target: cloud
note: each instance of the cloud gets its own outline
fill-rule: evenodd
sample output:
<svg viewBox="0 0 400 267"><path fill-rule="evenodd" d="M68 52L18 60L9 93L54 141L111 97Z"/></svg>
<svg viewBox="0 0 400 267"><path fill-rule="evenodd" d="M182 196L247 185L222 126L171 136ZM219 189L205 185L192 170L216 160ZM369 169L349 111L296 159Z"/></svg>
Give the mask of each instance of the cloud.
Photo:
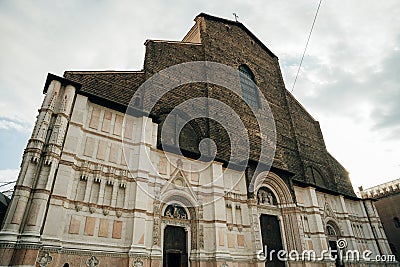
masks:
<svg viewBox="0 0 400 267"><path fill-rule="evenodd" d="M0 171L0 182L8 182L15 181L17 180L18 172L19 174L19 169L3 169L1 170Z"/></svg>
<svg viewBox="0 0 400 267"><path fill-rule="evenodd" d="M0 129L7 130L13 130L21 132L30 133L32 130L31 124L26 123L18 121L14 121L8 118L1 118L0 116Z"/></svg>
<svg viewBox="0 0 400 267"><path fill-rule="evenodd" d="M375 131L387 132L398 131L400 127L400 77L396 74L400 72L400 51L395 49L386 52L386 56L381 58L381 63L377 66L366 68L362 72L356 71L351 71L344 69L339 65L330 65L324 64L316 58L309 59L304 68L298 86L296 86L296 93L304 104L314 110L315 114L333 114L351 118L355 121L366 120L370 121L370 130ZM286 69L292 68L289 64ZM400 45L400 37L397 44ZM377 67L381 70L376 71Z"/></svg>
<svg viewBox="0 0 400 267"><path fill-rule="evenodd" d="M400 71L400 50L396 49L383 61L382 70L371 77L371 84L374 84L375 89L374 93L376 104L374 108L372 117L375 122L374 129L389 129L395 128L400 131L400 79L399 75ZM397 43L400 47L400 34Z"/></svg>

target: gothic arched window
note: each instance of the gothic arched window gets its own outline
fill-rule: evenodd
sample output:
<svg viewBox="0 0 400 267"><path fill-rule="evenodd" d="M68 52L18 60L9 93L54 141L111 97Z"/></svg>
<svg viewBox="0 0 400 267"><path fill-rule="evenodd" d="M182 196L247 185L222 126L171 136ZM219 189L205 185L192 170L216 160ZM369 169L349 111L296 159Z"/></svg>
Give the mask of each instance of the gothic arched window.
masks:
<svg viewBox="0 0 400 267"><path fill-rule="evenodd" d="M242 95L247 104L251 107L257 108L261 107L260 106L258 91L255 81L254 75L250 69L245 65L241 65L239 66L240 76L240 82L242 91Z"/></svg>
<svg viewBox="0 0 400 267"><path fill-rule="evenodd" d="M326 182L324 178L320 172L320 171L315 168L312 166L308 166L306 169L306 175L312 183L317 184L315 185L325 187L327 186Z"/></svg>
<svg viewBox="0 0 400 267"><path fill-rule="evenodd" d="M394 222L396 228L400 228L400 219L397 217L395 217L393 218Z"/></svg>

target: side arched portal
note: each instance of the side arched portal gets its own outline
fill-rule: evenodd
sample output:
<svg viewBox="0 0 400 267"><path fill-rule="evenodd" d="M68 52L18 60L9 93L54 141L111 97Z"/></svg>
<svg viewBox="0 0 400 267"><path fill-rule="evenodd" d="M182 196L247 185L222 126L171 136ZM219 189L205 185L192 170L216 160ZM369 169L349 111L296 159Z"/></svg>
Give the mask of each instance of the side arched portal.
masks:
<svg viewBox="0 0 400 267"><path fill-rule="evenodd" d="M337 223L332 220L328 220L326 223L325 228L325 233L327 237L327 241L332 257L336 259L335 267L342 267L343 265L340 258L338 257L340 248L338 245L338 240L340 240L341 232L339 227Z"/></svg>

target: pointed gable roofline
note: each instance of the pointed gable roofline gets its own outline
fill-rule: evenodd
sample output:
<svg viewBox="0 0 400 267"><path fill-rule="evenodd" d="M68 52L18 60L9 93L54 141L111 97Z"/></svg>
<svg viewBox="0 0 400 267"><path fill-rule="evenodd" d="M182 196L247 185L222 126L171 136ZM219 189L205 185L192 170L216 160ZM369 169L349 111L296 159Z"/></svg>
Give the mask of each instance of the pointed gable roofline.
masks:
<svg viewBox="0 0 400 267"><path fill-rule="evenodd" d="M244 30L251 38L267 52L271 57L278 58L269 48L265 46L263 42L258 39L249 29L240 22L238 22L222 18L211 15L204 13L200 13L200 14L196 16L196 18L201 17L206 19L224 23L237 26Z"/></svg>

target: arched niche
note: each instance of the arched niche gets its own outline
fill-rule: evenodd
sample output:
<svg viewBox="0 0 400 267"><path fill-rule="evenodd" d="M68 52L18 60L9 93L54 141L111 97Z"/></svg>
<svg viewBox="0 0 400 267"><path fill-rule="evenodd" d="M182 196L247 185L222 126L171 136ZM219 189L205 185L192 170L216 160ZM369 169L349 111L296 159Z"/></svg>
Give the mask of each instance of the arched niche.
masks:
<svg viewBox="0 0 400 267"><path fill-rule="evenodd" d="M263 172L259 174L256 178L254 182L254 192L258 192L258 190L262 187L266 187L273 192L276 198L276 201L278 205L294 204L294 201L289 189L283 180L276 174L270 171L268 172Z"/></svg>
<svg viewBox="0 0 400 267"><path fill-rule="evenodd" d="M272 205L276 206L278 203L277 199L274 192L269 188L265 186L263 186L259 188L257 192L257 203L260 205Z"/></svg>
<svg viewBox="0 0 400 267"><path fill-rule="evenodd" d="M164 211L163 216L166 217L178 219L183 219L185 220L189 219L188 213L187 212L184 207L176 203L171 204L167 205Z"/></svg>
<svg viewBox="0 0 400 267"><path fill-rule="evenodd" d="M306 169L306 176L309 181L314 184L321 187L327 187L328 185L327 178L322 175L321 171L317 168L313 166L308 166Z"/></svg>

